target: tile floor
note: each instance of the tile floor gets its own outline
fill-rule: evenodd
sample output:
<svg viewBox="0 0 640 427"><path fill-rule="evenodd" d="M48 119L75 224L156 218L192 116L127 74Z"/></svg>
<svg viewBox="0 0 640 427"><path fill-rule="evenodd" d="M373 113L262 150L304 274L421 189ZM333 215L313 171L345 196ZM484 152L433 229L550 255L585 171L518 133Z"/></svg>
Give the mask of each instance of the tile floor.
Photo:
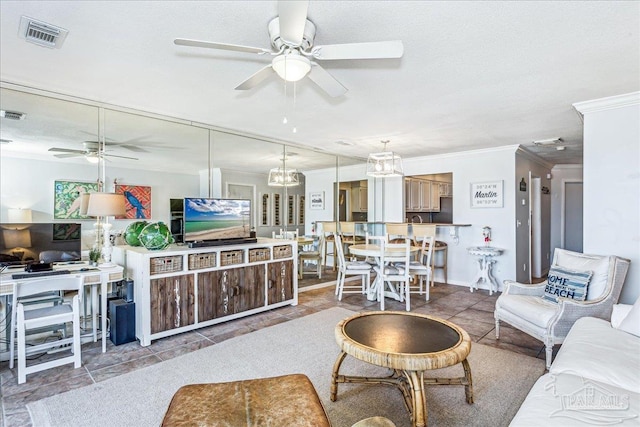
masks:
<svg viewBox="0 0 640 427"><path fill-rule="evenodd" d="M136 342L115 347L109 340L106 354L101 352L100 342L83 345L82 353L83 367L76 369L69 365L29 375L25 384L17 385L17 368L10 370L7 362L0 362L0 389L2 413L0 427L31 426L30 417L25 405L30 402L70 390L86 386L218 343L230 338L336 306L340 306L357 312L378 309L378 304L370 301L360 294L346 294L340 302L334 294L334 285L322 288L306 290L300 293L298 306L287 306L234 321L213 326L155 341L149 347L142 347ZM411 306L413 312L435 315L451 321L464 328L476 342L544 359L543 347L540 342L505 324L501 329L501 340L495 340L493 311L497 295L489 296L488 291L481 290L471 293L468 288L452 285L436 284L431 291L431 298L429 302L417 296L412 297ZM404 304L389 299L386 304L387 310L404 310Z"/></svg>

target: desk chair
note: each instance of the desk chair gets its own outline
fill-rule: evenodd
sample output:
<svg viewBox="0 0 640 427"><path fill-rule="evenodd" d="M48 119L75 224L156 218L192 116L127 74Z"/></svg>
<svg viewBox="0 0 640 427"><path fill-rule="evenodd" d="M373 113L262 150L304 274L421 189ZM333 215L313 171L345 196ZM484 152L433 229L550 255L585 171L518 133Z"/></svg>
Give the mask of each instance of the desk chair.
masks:
<svg viewBox="0 0 640 427"><path fill-rule="evenodd" d="M16 283L13 291L14 305L16 313L15 321L12 325L12 333L17 330L18 362L18 384L26 383L26 375L66 364L73 363L75 368L79 368L81 363L80 316L79 299L77 294L73 296L71 303L66 303L25 310L24 299L44 292L59 291L71 291L82 292L82 276L53 276L44 279L21 282ZM72 323L73 335L60 340L27 347L26 336L28 330L34 330L68 323ZM39 353L54 348L69 345L72 355L29 366L26 365L26 358L28 354ZM13 356L13 345L10 354ZM12 357L10 365L14 364Z"/></svg>
<svg viewBox="0 0 640 427"><path fill-rule="evenodd" d="M406 311L410 311L410 283L411 277L409 273L410 255L410 250L411 244L409 239L405 239L404 243L387 243L383 241L380 242L380 265L374 268L378 276L379 283L378 296L380 303L380 309L384 311L385 295L385 286L387 283L391 286L396 282L398 286L397 290L400 296L400 300L406 301ZM404 249L399 255L387 255L388 249Z"/></svg>
<svg viewBox="0 0 640 427"><path fill-rule="evenodd" d="M304 271L304 265L305 261L316 261L316 269L318 278L321 279L322 277L322 254L321 249L324 244L323 240L323 236L320 236L317 244L314 242L313 248L309 250L304 249L298 250L298 258L299 262L298 273L299 279L303 279Z"/></svg>
<svg viewBox="0 0 640 427"><path fill-rule="evenodd" d="M364 294L368 289L370 282L371 265L362 261L346 261L344 253L341 239L339 234L335 234L335 246L339 261L339 266L336 283L336 289L335 294L338 295L338 300L342 300L343 293L359 293ZM360 286L354 285L345 285L345 279L347 275L360 275L361 279Z"/></svg>
<svg viewBox="0 0 640 427"><path fill-rule="evenodd" d="M337 226L336 222L320 222L321 228L318 234L324 236L324 245L322 248L322 264L325 268L327 264L327 256L331 256L334 257L333 266L333 271L336 271L337 265L337 260L335 252L335 241L334 237L337 231ZM329 244L333 245L332 246L331 252L329 252Z"/></svg>

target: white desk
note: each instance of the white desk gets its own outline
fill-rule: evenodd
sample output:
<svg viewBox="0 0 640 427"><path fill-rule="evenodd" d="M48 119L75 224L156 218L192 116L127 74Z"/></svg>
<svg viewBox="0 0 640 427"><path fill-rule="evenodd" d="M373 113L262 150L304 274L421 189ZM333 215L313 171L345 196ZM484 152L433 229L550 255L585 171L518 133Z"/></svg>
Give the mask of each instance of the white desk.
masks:
<svg viewBox="0 0 640 427"><path fill-rule="evenodd" d="M96 318L98 310L93 286L100 285L102 320L101 318L102 338L102 353L106 352L107 310L107 306L108 284L123 279L123 267L117 266L106 268L89 267L87 263L59 263L54 266L54 270L68 270L73 274L81 275L84 279L83 282L84 286L92 286L92 291L91 295L93 322L92 321L94 343L97 341L97 325ZM6 269L0 276L0 296L8 297L13 294L13 287L16 283L25 281L46 278L45 276L23 279L13 279L12 275L16 273L23 273L22 269ZM9 323L5 327L10 328ZM10 320L5 320L5 322L10 322ZM81 297L85 294L83 291Z"/></svg>

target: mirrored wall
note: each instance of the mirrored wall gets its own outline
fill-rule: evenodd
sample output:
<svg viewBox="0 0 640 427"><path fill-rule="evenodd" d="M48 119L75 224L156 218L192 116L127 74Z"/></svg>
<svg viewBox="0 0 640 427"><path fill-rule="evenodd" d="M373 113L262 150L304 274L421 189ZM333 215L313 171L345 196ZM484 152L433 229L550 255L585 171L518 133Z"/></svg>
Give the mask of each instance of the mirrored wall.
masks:
<svg viewBox="0 0 640 427"><path fill-rule="evenodd" d="M286 144L238 131L229 131L211 126L93 102L3 84L0 96L0 107L5 112L0 129L0 165L2 169L0 222L6 220L7 208L28 208L34 211L34 223L60 219L52 210L54 181L97 182L104 192L125 188L140 190L139 207L122 220L148 219L156 221L170 221L172 217L171 199L190 197L249 198L252 204L251 223L258 236L266 237L282 230L298 229L301 234L313 232L313 221L309 219L309 209L315 209L313 217L331 221L338 218L339 192L333 184L339 181L339 168L362 164L362 159L339 157L319 150ZM309 191L308 175L317 181L332 181L327 190ZM322 210L318 210L319 202L309 200L310 194L321 198ZM271 177L275 171L281 173L279 179Z"/></svg>

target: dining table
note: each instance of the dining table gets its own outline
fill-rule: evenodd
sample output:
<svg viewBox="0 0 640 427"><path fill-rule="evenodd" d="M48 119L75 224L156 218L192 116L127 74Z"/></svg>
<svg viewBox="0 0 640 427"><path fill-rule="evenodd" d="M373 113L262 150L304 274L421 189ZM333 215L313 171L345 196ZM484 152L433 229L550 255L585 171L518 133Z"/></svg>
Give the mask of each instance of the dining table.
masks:
<svg viewBox="0 0 640 427"><path fill-rule="evenodd" d="M374 259L379 267L382 268L381 247L375 244L368 243L366 244L355 244L349 246L349 252L356 256L368 257ZM384 286L381 278L377 274L374 280L367 292L367 299L371 301L376 300L378 293L379 286ZM402 301L402 297L396 288L389 282L388 287L384 292L385 297L390 297L398 301ZM402 256L405 250L395 247L385 247L384 257L393 257ZM410 246L410 252L412 256L421 250L421 246Z"/></svg>

